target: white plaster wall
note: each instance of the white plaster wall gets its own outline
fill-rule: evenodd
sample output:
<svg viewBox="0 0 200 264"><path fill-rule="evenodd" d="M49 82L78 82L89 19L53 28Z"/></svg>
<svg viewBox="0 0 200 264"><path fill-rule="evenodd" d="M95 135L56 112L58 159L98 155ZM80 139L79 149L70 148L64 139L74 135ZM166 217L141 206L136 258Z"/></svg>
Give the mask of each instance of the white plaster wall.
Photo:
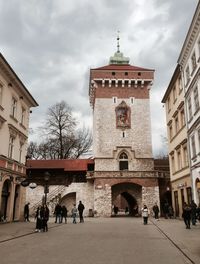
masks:
<svg viewBox="0 0 200 264"><path fill-rule="evenodd" d="M130 152L132 152L132 155L130 155L132 162L131 169L135 169L139 163L135 158L152 158L151 126L150 119L150 112L149 99L135 99L133 104L131 104L129 99L118 99L118 103L116 105L112 99L108 99L96 98L93 119L94 150L95 164L95 170L118 170L118 163L115 156L115 160L113 160L115 151L121 151L122 149L126 149ZM116 128L116 121L115 108L120 104L122 100L124 100L131 109L131 128L125 130L125 137L122 137L123 130ZM110 159L101 161L101 158L112 158Z"/></svg>

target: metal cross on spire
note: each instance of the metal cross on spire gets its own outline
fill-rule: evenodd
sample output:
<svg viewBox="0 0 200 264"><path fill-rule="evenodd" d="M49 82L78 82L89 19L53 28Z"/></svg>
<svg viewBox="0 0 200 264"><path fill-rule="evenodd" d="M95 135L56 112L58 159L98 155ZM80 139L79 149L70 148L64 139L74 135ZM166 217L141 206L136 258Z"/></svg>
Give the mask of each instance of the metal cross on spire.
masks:
<svg viewBox="0 0 200 264"><path fill-rule="evenodd" d="M120 38L119 33L120 35L120 31L118 29L117 34L118 32L117 39L117 52L120 53L120 46L119 42Z"/></svg>

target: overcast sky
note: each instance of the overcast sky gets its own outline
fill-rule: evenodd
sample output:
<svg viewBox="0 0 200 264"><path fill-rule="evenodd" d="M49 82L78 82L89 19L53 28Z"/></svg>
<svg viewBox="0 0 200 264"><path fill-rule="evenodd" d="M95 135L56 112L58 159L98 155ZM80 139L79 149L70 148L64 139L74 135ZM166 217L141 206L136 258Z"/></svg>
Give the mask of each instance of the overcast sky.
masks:
<svg viewBox="0 0 200 264"><path fill-rule="evenodd" d="M88 92L89 74L89 69L106 65L109 61L109 57L113 55L117 48L116 44L117 30L120 30L120 51L130 58L131 65L155 69L155 80L151 92L152 141L154 155L161 154L163 150L162 136L166 136L165 111L161 103L162 98L172 76L184 40L193 16L198 0L97 0L0 0L0 50L3 55L38 103L39 107L33 109L30 119L30 126L33 130L30 140L36 140L37 128L44 120L48 108L64 99L72 108L79 121L87 126L92 124L92 110L89 104Z"/></svg>

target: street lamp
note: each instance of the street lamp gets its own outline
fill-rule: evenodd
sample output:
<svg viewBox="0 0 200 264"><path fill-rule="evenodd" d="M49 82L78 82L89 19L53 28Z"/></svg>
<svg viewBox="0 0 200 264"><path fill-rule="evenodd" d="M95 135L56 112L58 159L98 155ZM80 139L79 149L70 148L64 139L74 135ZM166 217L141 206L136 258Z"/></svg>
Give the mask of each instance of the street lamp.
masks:
<svg viewBox="0 0 200 264"><path fill-rule="evenodd" d="M45 172L44 175L44 182L45 180L44 189L44 194L45 194L44 199L44 203L46 206L47 198L47 193L49 193L49 188L48 184L50 177L50 173L49 172Z"/></svg>

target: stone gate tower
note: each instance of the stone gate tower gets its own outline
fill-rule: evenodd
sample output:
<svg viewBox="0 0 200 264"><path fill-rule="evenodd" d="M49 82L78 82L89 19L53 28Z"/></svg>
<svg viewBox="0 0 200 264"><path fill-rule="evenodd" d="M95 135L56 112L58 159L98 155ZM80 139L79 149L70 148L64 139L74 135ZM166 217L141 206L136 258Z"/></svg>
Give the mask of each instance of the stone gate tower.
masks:
<svg viewBox="0 0 200 264"><path fill-rule="evenodd" d="M120 194L127 202L130 213L134 214L134 210L140 209L145 202L148 206L152 206L154 202L159 202L159 195L158 180L154 173L154 169L152 153L151 132L149 92L154 78L154 70L134 66L129 64L129 58L123 56L119 49L119 41L118 48L116 53L110 59L109 65L104 66L99 68L91 69L90 74L90 82L89 93L91 106L93 107L93 146L95 166L94 173L92 177L94 181L94 208L99 215L110 216L112 207Z"/></svg>

